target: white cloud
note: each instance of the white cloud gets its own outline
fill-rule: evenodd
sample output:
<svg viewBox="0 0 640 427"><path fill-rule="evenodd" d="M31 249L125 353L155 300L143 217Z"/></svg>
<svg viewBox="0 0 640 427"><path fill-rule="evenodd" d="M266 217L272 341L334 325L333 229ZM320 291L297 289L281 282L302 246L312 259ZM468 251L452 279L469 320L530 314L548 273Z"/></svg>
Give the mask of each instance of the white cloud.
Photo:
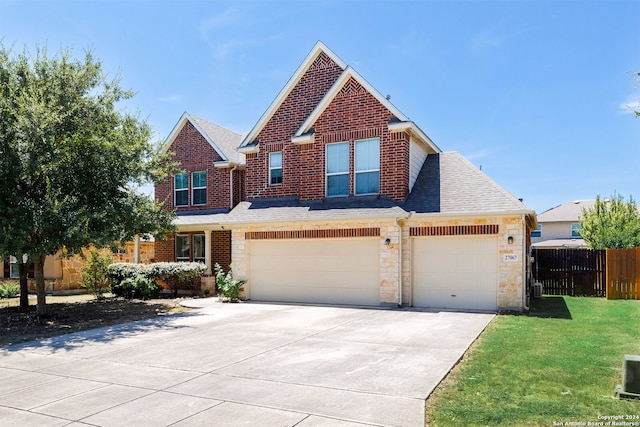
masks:
<svg viewBox="0 0 640 427"><path fill-rule="evenodd" d="M183 98L183 96L178 94L177 95L173 95L162 97L159 98L159 101L162 102L172 103L173 102L178 102L182 100Z"/></svg>

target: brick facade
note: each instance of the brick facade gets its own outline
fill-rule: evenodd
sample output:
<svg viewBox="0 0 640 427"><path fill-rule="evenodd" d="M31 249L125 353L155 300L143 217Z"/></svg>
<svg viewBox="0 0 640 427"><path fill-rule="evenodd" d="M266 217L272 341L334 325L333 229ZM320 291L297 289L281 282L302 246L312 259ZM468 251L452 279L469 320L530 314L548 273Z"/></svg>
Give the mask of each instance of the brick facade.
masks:
<svg viewBox="0 0 640 427"><path fill-rule="evenodd" d="M408 136L404 132L390 133L388 129L388 123L393 114L352 78L348 81L315 123L315 140L313 149L308 151L315 151L316 158L322 158L322 162L315 162L313 173L308 176L309 184L305 186L305 193L300 198L309 200L320 199L325 195L324 155L326 143L345 141L350 141L350 194L354 194L354 163L353 158L355 140L376 137L380 138L380 193L401 202L408 194L410 169L409 162L410 145Z"/></svg>
<svg viewBox="0 0 640 427"><path fill-rule="evenodd" d="M300 157L302 148L291 143L291 138L338 78L343 70L322 52L303 76L258 135L257 139L260 143L260 150L257 154L247 155L246 190L247 198L299 196L302 188L306 188L310 183L305 180L311 177L323 180L323 172L320 177L315 177L312 171L305 169L313 166L322 159L314 157L311 163ZM282 185L270 186L268 181L269 153L275 151L283 151L283 176Z"/></svg>
<svg viewBox="0 0 640 427"><path fill-rule="evenodd" d="M164 183L157 184L155 188L155 196L156 200L165 202L165 206L169 209L174 209L178 212L183 212L230 208L230 174L228 169L214 167L214 162L222 160L220 156L199 131L191 123L187 121L172 143L168 150L175 153L172 160L178 162L181 169L188 174L189 185L188 206L180 207L175 207L174 198L174 176L167 177ZM192 172L206 171L207 177L206 204L199 206L192 206ZM242 195L241 185L244 171L238 170L233 172L234 176L239 182L234 184L234 194L235 203L240 202Z"/></svg>
<svg viewBox="0 0 640 427"><path fill-rule="evenodd" d="M175 236L173 234L166 236L166 241L155 241L155 256L154 260L157 262L171 262L175 261Z"/></svg>
<svg viewBox="0 0 640 427"><path fill-rule="evenodd" d="M309 70L258 135L260 152L247 156L247 178L246 189L248 198L296 196L303 200L322 200L325 196L325 144L333 142L350 141L350 194L354 194L354 142L359 139L376 137L380 139L380 193L399 201L403 201L409 192L410 156L409 136L403 132L389 133L388 122L394 115L353 78L348 81L314 124L314 143L299 145L291 143L291 138L314 108L313 101L318 102L329 88L327 84L336 78L341 68L324 63L325 68ZM271 186L268 182L269 152L283 151L283 184Z"/></svg>

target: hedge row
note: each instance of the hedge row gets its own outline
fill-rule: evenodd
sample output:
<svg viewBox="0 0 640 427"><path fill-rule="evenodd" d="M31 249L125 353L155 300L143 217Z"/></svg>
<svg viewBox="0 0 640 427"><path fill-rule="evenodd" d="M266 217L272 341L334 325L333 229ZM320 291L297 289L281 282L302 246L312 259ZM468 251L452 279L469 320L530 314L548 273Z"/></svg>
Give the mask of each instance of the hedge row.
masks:
<svg viewBox="0 0 640 427"><path fill-rule="evenodd" d="M180 287L187 286L199 285L201 278L206 271L206 266L198 262L158 262L160 263L146 264L118 263L111 264L108 269L108 274L112 281L112 289L116 295L128 297L133 293L135 298L135 288L132 292L131 287L137 278L142 278L154 281L159 279L165 282L174 292L174 296L177 296L177 292ZM146 289L149 287L149 281L137 281ZM127 286L122 286L123 281L131 279L124 284Z"/></svg>

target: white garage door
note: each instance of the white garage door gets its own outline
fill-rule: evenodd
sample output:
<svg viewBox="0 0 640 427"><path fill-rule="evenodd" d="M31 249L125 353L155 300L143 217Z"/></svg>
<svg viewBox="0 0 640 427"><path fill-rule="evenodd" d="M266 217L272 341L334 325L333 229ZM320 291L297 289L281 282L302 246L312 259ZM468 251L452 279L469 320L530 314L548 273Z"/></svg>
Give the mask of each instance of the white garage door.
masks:
<svg viewBox="0 0 640 427"><path fill-rule="evenodd" d="M471 236L434 236L413 238L413 254L412 263L413 305L421 307L493 310L497 309L498 255L497 236L493 235Z"/></svg>
<svg viewBox="0 0 640 427"><path fill-rule="evenodd" d="M299 302L344 304L379 305L379 239L344 238L340 239L255 240L249 242L249 275L250 295L253 300Z"/></svg>

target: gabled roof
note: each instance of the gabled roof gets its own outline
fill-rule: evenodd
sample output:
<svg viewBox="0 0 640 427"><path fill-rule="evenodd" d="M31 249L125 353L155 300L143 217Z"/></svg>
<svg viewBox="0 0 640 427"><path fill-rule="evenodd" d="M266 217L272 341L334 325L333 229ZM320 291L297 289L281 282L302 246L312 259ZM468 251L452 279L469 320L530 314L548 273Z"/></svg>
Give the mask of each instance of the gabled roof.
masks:
<svg viewBox="0 0 640 427"><path fill-rule="evenodd" d="M559 238L557 239L551 239L537 242L530 244L534 248L588 248L588 246L584 239L578 238Z"/></svg>
<svg viewBox="0 0 640 427"><path fill-rule="evenodd" d="M370 94L388 110L395 116L395 120L389 123L389 130L407 130L415 137L425 144L429 153L437 153L441 152L440 148L419 128L384 96L356 71L351 66L347 66L341 75L301 126L291 140L300 141L305 135L310 136L311 130L314 124L344 86L350 79L354 79L358 83Z"/></svg>
<svg viewBox="0 0 640 427"><path fill-rule="evenodd" d="M245 165L245 156L236 150L243 136L185 111L165 141L163 148L163 152L167 151L186 123L190 122L207 141L224 161L216 163L227 163L233 165Z"/></svg>
<svg viewBox="0 0 640 427"><path fill-rule="evenodd" d="M529 209L519 200L499 185L457 152L448 152L437 154L429 155L424 163L412 190L403 206L405 210L417 213L464 214L486 213L522 213L527 215L532 226L535 222L535 213Z"/></svg>
<svg viewBox="0 0 640 427"><path fill-rule="evenodd" d="M576 222L578 221L583 209L589 209L593 207L595 203L595 199L590 200L577 200L565 203L550 209L538 215L538 222Z"/></svg>
<svg viewBox="0 0 640 427"><path fill-rule="evenodd" d="M296 70L290 79L254 126L245 136L240 145L240 149L252 143L277 110L294 88L298 82L322 52L326 55L342 69L346 69L346 64L322 42L318 41Z"/></svg>

